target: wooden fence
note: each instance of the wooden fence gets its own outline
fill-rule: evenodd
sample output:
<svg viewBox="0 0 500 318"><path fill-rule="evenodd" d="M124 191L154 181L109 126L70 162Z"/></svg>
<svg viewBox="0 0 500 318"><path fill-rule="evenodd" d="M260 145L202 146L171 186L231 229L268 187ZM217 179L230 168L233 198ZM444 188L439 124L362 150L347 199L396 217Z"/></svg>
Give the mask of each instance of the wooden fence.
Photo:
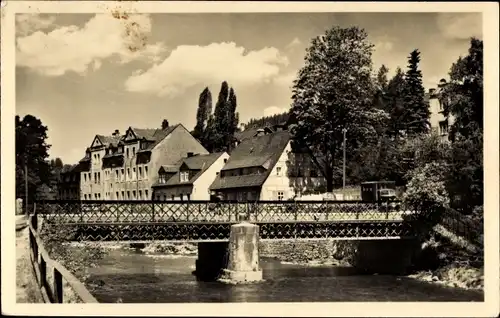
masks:
<svg viewBox="0 0 500 318"><path fill-rule="evenodd" d="M38 220L36 215L31 215L29 219L29 237L30 257L36 279L45 303L97 303L97 301L80 281L63 266L59 262L52 260L45 249L42 241L38 233Z"/></svg>

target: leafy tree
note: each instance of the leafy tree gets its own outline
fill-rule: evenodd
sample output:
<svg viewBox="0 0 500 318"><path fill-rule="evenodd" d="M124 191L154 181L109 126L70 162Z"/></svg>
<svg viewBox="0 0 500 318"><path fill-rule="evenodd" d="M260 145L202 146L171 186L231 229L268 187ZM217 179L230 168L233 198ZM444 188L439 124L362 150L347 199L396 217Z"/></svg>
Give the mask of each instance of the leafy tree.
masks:
<svg viewBox="0 0 500 318"><path fill-rule="evenodd" d="M452 66L450 72L450 81L443 88L442 98L445 105L445 110L453 116L454 122L451 127L450 135L452 142L451 148L450 175L447 187L454 201L454 205L465 213L471 213L475 207L483 204L484 187L483 182L483 63L483 41L472 37L468 54L465 58L460 57Z"/></svg>
<svg viewBox="0 0 500 318"><path fill-rule="evenodd" d="M25 195L25 180L28 180L28 198L31 202L35 197L37 188L43 184L47 185L50 184L51 174L49 163L46 160L48 156L48 150L51 146L46 143L47 137L47 127L43 125L39 119L31 115L27 115L21 120L19 116L15 117L16 136L16 196L24 199ZM29 174L25 175L25 167L26 167Z"/></svg>
<svg viewBox="0 0 500 318"><path fill-rule="evenodd" d="M196 138L203 144L204 143L203 138L205 134L205 129L206 131L209 118L212 112L212 98L210 90L206 87L200 94L199 99L198 108L196 117L197 121L192 134Z"/></svg>
<svg viewBox="0 0 500 318"><path fill-rule="evenodd" d="M420 57L420 53L417 49L410 53L408 60L408 69L405 78L406 83L405 100L405 110L403 118L405 127L405 131L408 135L415 134L425 133L429 131L430 124L429 122L430 112L428 103L425 99L425 90L422 81L422 75L419 69Z"/></svg>
<svg viewBox="0 0 500 318"><path fill-rule="evenodd" d="M345 28L333 27L324 34L313 39L311 45L306 51L305 65L299 72L293 88L290 130L295 148L308 150L320 166L326 179L328 192L333 191L334 181L342 156L343 128L347 129L347 153L349 158L360 149L362 145L373 141L377 136L375 126L387 118L384 112L373 107L374 85L371 77L372 65L371 57L373 45L367 41L367 35L365 31L356 27Z"/></svg>

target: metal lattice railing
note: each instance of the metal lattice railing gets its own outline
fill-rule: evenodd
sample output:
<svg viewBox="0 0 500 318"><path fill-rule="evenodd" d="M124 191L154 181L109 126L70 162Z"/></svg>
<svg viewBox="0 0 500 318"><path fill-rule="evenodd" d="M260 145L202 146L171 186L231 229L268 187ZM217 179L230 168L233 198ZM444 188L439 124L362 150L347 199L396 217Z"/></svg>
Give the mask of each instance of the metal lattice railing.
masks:
<svg viewBox="0 0 500 318"><path fill-rule="evenodd" d="M45 223L61 226L74 227L76 235L70 240L113 241L119 240L134 241L165 240L176 241L204 241L225 240L229 238L231 224L245 220L259 225L261 239L321 239L325 238L354 239L396 238L412 236L410 223L403 221L403 217L409 213L396 204L391 207L377 203L357 201L307 201L293 202L261 201L252 203L195 201L186 202L166 201L38 201L36 205L36 213Z"/></svg>
<svg viewBox="0 0 500 318"><path fill-rule="evenodd" d="M397 201L393 207L373 202L353 201L261 201L250 203L244 203L225 201L221 202L197 201L182 202L174 201L37 201L36 206L36 212L48 220L64 224L74 223L81 224L131 224L177 222L189 222L218 223L225 222L232 223L244 220L251 222L296 222L369 220L402 220L404 215L409 213Z"/></svg>

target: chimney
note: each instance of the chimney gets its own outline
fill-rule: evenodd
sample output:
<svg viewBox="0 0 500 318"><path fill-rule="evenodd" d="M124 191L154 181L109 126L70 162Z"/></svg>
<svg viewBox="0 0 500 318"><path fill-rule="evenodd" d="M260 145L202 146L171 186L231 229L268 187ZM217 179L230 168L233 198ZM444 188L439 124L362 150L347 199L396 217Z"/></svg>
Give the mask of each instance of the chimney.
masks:
<svg viewBox="0 0 500 318"><path fill-rule="evenodd" d="M118 129L116 129L112 135L115 136L119 136L120 134L120 133Z"/></svg>
<svg viewBox="0 0 500 318"><path fill-rule="evenodd" d="M188 152L187 154L187 158L193 157L194 155L194 153L192 152Z"/></svg>

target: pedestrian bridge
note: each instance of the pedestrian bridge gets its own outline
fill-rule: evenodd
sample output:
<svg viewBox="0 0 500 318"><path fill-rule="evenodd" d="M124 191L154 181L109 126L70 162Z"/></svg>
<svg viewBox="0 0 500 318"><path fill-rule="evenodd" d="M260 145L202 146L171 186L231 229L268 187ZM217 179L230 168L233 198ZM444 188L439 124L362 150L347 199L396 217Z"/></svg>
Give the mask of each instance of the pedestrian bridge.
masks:
<svg viewBox="0 0 500 318"><path fill-rule="evenodd" d="M213 202L207 201L70 201L52 200L52 201L36 201L33 208L39 222L70 228L73 234L70 240L87 241L130 241L137 242L157 240L193 242L225 242L229 240L232 225L245 221L259 226L259 240L312 240L325 239L348 240L383 240L413 238L412 223L406 219L413 213L404 210L398 201L393 207L377 203L360 201L261 201L244 203L231 201Z"/></svg>

